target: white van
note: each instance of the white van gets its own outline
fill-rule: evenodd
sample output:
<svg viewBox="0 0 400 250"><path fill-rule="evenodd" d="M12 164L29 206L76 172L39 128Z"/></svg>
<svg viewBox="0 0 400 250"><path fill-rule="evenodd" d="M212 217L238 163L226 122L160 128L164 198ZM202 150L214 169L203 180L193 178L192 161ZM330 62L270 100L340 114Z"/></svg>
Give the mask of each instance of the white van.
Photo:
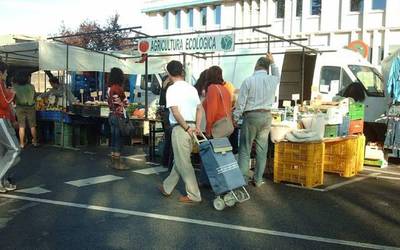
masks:
<svg viewBox="0 0 400 250"><path fill-rule="evenodd" d="M361 83L365 96L363 103L365 104L365 116L364 118L366 122L374 122L387 110L388 99L385 95L384 83L382 77L377 68L371 64L356 52L346 49L342 49L334 52L327 52L320 54L305 54L304 59L304 85L301 89L302 70L301 72L302 62L302 54L298 52L286 52L282 66L279 99L290 99L292 94L298 93L302 95L304 100L311 100L315 98L320 98L323 100L332 100L332 97L343 91L352 84L356 82Z"/></svg>
<svg viewBox="0 0 400 250"><path fill-rule="evenodd" d="M296 50L287 50L274 55L275 62L281 70L281 82L277 94L277 105L278 101L287 100L291 100L293 94L299 94L301 100L311 100L317 97L328 100L355 82L359 82L364 86L365 98L364 103L366 108L365 117L365 122L374 122L387 110L388 98L385 94L385 89L381 74L375 67L357 53L347 49L342 49L332 52L316 53L310 53L304 54L304 64L302 64L303 59L303 55L302 51ZM223 69L224 75L224 79L233 82L236 87L239 88L244 79L253 73L255 64L259 56L243 56L239 57L231 57L221 58L220 64ZM240 53L255 53L248 50ZM302 88L302 77L304 84Z"/></svg>

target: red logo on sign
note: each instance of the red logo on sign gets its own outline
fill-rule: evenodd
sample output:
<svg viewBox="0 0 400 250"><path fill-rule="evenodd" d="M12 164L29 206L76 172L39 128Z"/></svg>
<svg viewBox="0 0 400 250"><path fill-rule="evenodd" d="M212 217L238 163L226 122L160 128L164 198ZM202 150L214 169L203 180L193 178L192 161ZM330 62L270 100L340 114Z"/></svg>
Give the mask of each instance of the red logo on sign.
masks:
<svg viewBox="0 0 400 250"><path fill-rule="evenodd" d="M148 52L148 51L150 47L149 42L145 40L143 40L139 42L138 46L139 52L143 54Z"/></svg>

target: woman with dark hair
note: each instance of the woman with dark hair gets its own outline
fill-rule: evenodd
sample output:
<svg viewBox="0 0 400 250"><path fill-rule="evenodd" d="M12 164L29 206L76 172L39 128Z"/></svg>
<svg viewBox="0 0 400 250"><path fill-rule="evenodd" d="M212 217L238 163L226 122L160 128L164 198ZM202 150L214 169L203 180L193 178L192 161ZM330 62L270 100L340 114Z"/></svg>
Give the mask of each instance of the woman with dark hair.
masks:
<svg viewBox="0 0 400 250"><path fill-rule="evenodd" d="M23 148L25 147L25 133L26 123L28 123L31 132L32 140L32 145L36 147L38 145L36 127L36 122L35 99L35 90L34 86L30 82L30 75L28 72L18 71L15 77L15 83L13 87L16 93L15 98L16 107L16 111L19 128L19 133L20 147Z"/></svg>
<svg viewBox="0 0 400 250"><path fill-rule="evenodd" d="M208 85L206 80L207 69L203 71L202 71L194 86L198 92L199 97L205 97L205 93Z"/></svg>
<svg viewBox="0 0 400 250"><path fill-rule="evenodd" d="M217 66L212 66L207 70L206 77L206 81L208 84L206 93L206 97L203 103L204 108L206 116L206 135L210 137L212 136L216 137L215 133L213 136L212 131L213 127L217 121L225 117L228 117L228 119L231 119L231 107L232 99L231 95L228 90L224 86L225 82L222 76L222 69Z"/></svg>
<svg viewBox="0 0 400 250"><path fill-rule="evenodd" d="M125 109L128 102L126 97L122 86L124 82L124 75L122 70L115 67L111 69L108 81L109 85L108 96L108 104L110 109L109 120L110 127L111 131L111 146L112 150L111 155L111 167L118 170L124 170L128 169L125 165L121 163L120 156L122 148L122 138L119 126L119 120L124 117L125 113Z"/></svg>

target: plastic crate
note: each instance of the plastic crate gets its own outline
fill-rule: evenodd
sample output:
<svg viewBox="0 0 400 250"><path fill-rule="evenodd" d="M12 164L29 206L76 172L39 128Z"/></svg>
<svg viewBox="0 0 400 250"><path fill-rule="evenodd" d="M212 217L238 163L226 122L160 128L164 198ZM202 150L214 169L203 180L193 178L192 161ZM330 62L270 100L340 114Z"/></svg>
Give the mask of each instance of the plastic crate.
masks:
<svg viewBox="0 0 400 250"><path fill-rule="evenodd" d="M363 169L364 159L365 135L361 135L359 136L354 136L340 139L332 141L326 141L325 144L324 167L324 172L338 173L340 175L344 177L351 177L355 175Z"/></svg>
<svg viewBox="0 0 400 250"><path fill-rule="evenodd" d="M81 104L73 104L71 108L72 113L74 113L76 115L82 115L82 113L83 105Z"/></svg>
<svg viewBox="0 0 400 250"><path fill-rule="evenodd" d="M339 129L338 125L325 125L324 137L327 138L337 137L338 135L338 127Z"/></svg>
<svg viewBox="0 0 400 250"><path fill-rule="evenodd" d="M82 113L81 115L85 117L100 117L101 109L100 111L100 106L84 105L82 109Z"/></svg>
<svg viewBox="0 0 400 250"><path fill-rule="evenodd" d="M73 129L72 125L68 124L63 124L60 122L55 122L54 125L54 130L56 134L61 133L63 127L64 134L72 135L73 131Z"/></svg>
<svg viewBox="0 0 400 250"><path fill-rule="evenodd" d="M364 168L365 151L366 137L363 135L359 135L357 139L357 154L356 171L358 172L362 171Z"/></svg>
<svg viewBox="0 0 400 250"><path fill-rule="evenodd" d="M351 120L350 122L349 131L349 135L360 134L364 133L363 132L364 126L364 120Z"/></svg>
<svg viewBox="0 0 400 250"><path fill-rule="evenodd" d="M54 144L57 145L64 147L73 147L72 139L72 135L66 135L65 133L64 138L64 140L62 140L62 138L61 134L57 134L56 133L55 138Z"/></svg>
<svg viewBox="0 0 400 250"><path fill-rule="evenodd" d="M338 136L347 136L349 133L350 120L349 116L345 116L344 115L342 124L339 125L338 130Z"/></svg>
<svg viewBox="0 0 400 250"><path fill-rule="evenodd" d="M323 142L311 143L299 143L282 142L275 144L274 161L274 182L289 182L299 184L306 187L315 187L323 184L323 169L324 159L323 161L325 146Z"/></svg>
<svg viewBox="0 0 400 250"><path fill-rule="evenodd" d="M61 111L37 111L37 118L38 120L53 121L57 121L61 122L62 121L65 123L71 123L72 121L71 117L67 114Z"/></svg>
<svg viewBox="0 0 400 250"><path fill-rule="evenodd" d="M351 103L349 107L349 114L350 120L360 120L364 119L364 104L360 103Z"/></svg>
<svg viewBox="0 0 400 250"><path fill-rule="evenodd" d="M55 122L54 125L54 144L57 145L65 147L72 147L73 145L73 129L72 125L68 124L63 124L60 122Z"/></svg>

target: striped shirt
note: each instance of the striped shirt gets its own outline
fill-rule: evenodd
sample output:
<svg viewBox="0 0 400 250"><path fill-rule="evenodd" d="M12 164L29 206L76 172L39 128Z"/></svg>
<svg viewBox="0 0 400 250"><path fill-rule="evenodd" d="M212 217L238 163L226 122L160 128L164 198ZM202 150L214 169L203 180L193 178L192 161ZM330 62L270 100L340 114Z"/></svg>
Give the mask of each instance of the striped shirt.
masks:
<svg viewBox="0 0 400 250"><path fill-rule="evenodd" d="M250 111L254 110L263 109L267 110L271 109L275 101L275 95L277 87L280 82L279 70L275 64L271 64L272 71L272 75L269 75L266 70L256 70L253 75L247 78L242 84L240 90L238 99L236 103L236 108L234 112L234 120L238 121L239 119L245 111Z"/></svg>

